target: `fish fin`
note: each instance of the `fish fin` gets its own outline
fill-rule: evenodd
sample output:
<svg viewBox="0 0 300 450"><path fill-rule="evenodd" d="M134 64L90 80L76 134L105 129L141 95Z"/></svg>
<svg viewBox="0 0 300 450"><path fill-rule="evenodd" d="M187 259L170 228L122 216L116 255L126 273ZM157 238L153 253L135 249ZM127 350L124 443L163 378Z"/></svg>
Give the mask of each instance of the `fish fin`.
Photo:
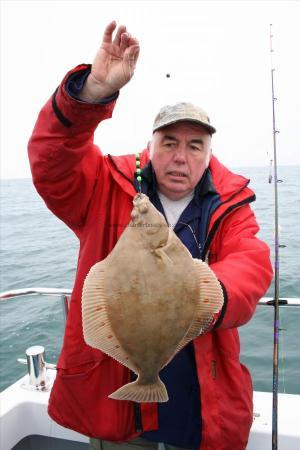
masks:
<svg viewBox="0 0 300 450"><path fill-rule="evenodd" d="M107 312L107 303L104 292L104 274L106 263L103 261L93 265L85 280L82 293L82 316L83 334L85 342L92 347L99 349L107 354L136 373L136 368L130 362L126 352L122 349L121 345L111 327Z"/></svg>
<svg viewBox="0 0 300 450"><path fill-rule="evenodd" d="M109 395L109 398L120 400L127 400L136 402L140 403L145 402L167 402L169 399L168 394L166 388L164 384L158 376L154 383L146 384L139 382L139 378L135 381L127 384L123 386L116 391Z"/></svg>
<svg viewBox="0 0 300 450"><path fill-rule="evenodd" d="M191 339L193 339L199 335L205 333L210 326L215 314L221 310L224 302L224 297L221 285L216 276L206 263L198 259L194 259L194 262L198 276L198 280L200 288L200 293L195 314L190 328L188 334L192 336Z"/></svg>
<svg viewBox="0 0 300 450"><path fill-rule="evenodd" d="M177 353L189 342L205 332L209 329L215 313L219 312L223 305L224 299L222 288L217 278L214 273L207 264L200 260L194 259L195 268L198 276L199 288L199 295L194 316L191 324L187 332L179 343L175 351L175 352L165 365L167 365L174 356Z"/></svg>

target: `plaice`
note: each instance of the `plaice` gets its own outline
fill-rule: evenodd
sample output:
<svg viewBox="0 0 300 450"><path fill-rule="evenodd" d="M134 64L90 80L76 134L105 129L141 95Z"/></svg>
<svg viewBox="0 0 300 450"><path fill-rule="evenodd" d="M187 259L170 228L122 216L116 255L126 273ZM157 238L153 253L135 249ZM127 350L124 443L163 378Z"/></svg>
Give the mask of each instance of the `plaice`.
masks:
<svg viewBox="0 0 300 450"><path fill-rule="evenodd" d="M108 397L120 400L131 400L137 402L164 402L169 399L165 386L159 377L159 371L190 341L206 331L213 318L213 314L219 311L223 304L223 294L220 284L214 274L204 262L194 259L166 222L163 216L151 203L146 195L138 193L134 199L130 222L110 254L107 258L93 266L85 279L82 297L83 336L87 344L104 352L126 366L138 375L137 380L122 386Z"/></svg>

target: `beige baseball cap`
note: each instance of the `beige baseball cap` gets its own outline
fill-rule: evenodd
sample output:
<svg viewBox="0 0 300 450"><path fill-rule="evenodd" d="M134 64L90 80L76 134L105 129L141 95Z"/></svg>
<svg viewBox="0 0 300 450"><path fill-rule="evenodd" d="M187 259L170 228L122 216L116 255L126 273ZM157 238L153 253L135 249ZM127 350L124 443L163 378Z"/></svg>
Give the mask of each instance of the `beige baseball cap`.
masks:
<svg viewBox="0 0 300 450"><path fill-rule="evenodd" d="M207 113L202 109L190 103L186 103L178 103L174 105L167 105L162 108L161 109L155 119L153 126L153 132L154 132L166 126L182 121L189 121L197 123L202 126L206 128L210 134L216 133L216 129L210 124L210 120Z"/></svg>

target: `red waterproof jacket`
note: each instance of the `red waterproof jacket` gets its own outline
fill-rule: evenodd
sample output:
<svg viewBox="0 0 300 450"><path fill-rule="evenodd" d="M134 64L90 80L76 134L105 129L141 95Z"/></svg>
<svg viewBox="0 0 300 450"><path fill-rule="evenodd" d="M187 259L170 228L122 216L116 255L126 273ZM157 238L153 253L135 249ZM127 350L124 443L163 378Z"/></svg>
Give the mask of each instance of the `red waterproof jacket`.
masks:
<svg viewBox="0 0 300 450"><path fill-rule="evenodd" d="M40 113L29 143L29 154L34 184L49 208L75 232L80 242L78 268L67 321L63 346L58 362L57 376L51 394L49 405L49 415L60 424L89 436L114 441L127 441L141 434L141 425L143 431L157 429L157 403L141 403L140 425L136 420L136 405L132 402L109 399L108 395L130 380L129 370L102 352L86 345L83 338L81 312L81 297L83 282L91 266L104 258L110 253L130 219L133 198L136 193L133 184L135 168L135 155L114 157L104 156L93 143L94 130L101 121L111 117L115 102L104 105L82 103L70 98L62 84L52 98L46 104ZM254 194L247 186L248 180L229 171L213 156L210 165L214 185L221 198L222 202L210 219L206 247L209 264L225 287L227 294L226 302L217 328L193 340L201 396L202 432L201 450L240 450L245 449L252 421L252 386L249 372L239 361L240 348L237 327L247 323L253 315L257 302L269 286L272 276L268 246L255 236L259 228L248 203L254 200ZM149 156L146 149L141 156L142 167L148 162ZM85 68L80 66L73 70Z"/></svg>

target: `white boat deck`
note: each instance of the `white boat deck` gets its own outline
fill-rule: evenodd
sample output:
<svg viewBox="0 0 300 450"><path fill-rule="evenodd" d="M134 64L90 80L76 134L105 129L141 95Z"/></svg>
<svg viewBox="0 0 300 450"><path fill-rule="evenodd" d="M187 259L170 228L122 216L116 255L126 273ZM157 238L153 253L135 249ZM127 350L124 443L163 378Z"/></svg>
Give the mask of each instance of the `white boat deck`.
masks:
<svg viewBox="0 0 300 450"><path fill-rule="evenodd" d="M0 394L1 409L0 424L0 450L11 450L17 445L16 449L32 449L41 448L45 450L53 448L54 441L56 450L62 449L67 450L83 448L88 448L88 438L71 430L62 427L55 423L47 414L47 406L50 392L32 391L21 386L29 379L27 374ZM278 449L283 450L300 450L300 395L279 394L278 400L279 406L279 427ZM272 393L254 392L254 420L247 450L271 450L272 416ZM43 444L32 445L27 442L24 446L18 443L30 436L43 438ZM48 376L51 385L56 374L55 370L48 370ZM49 447L45 444L49 441Z"/></svg>

